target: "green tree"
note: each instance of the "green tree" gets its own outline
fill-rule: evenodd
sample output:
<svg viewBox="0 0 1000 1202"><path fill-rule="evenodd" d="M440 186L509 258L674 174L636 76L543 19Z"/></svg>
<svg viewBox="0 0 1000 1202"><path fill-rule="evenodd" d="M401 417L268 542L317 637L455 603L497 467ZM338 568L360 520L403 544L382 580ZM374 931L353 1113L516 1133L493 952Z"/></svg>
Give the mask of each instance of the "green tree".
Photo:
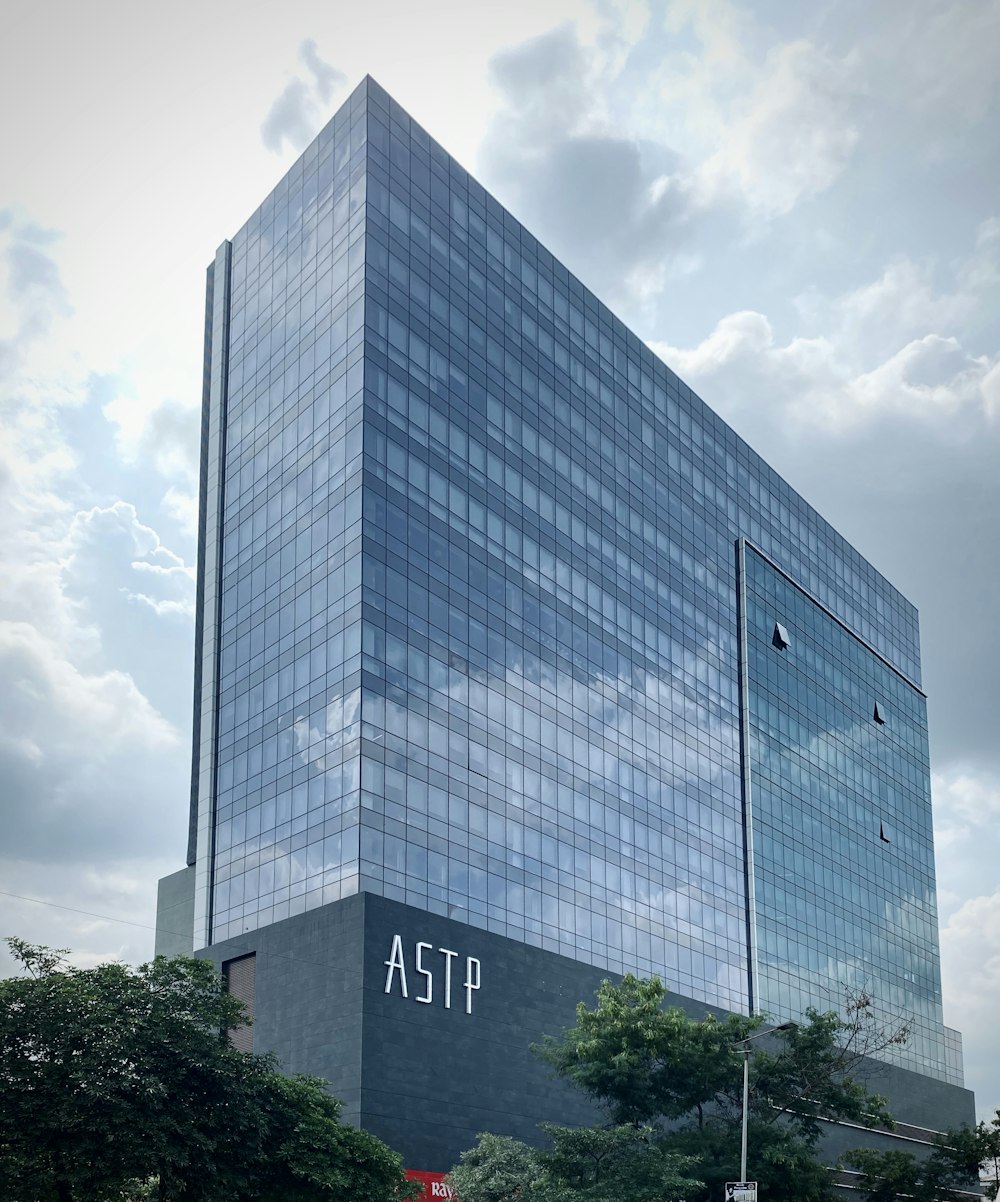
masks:
<svg viewBox="0 0 1000 1202"><path fill-rule="evenodd" d="M59 953L8 940L27 976L0 982L0 1202L100 1202L130 1198L201 1202L284 1199L294 1202L347 1196L360 1202L399 1202L413 1195L397 1157L371 1136L338 1123L340 1105L317 1079L282 1077L272 1057L244 1055L231 1046L225 1032L246 1019L241 1003L226 993L220 977L207 961L159 958L137 970L113 963L82 971L65 965Z"/></svg>
<svg viewBox="0 0 1000 1202"><path fill-rule="evenodd" d="M866 1058L907 1037L905 1027L885 1031L875 1019L872 999L865 993L849 998L845 1017L808 1009L804 1023L765 1034L766 1046L744 1042L764 1033L762 1016L691 1019L681 1009L665 1007L666 989L657 978L642 981L628 974L620 983L602 982L595 1006L578 1005L575 1026L535 1047L538 1055L605 1109L612 1124L652 1125L662 1133L661 1146L697 1159L705 1186L696 1197L721 1197L723 1182L738 1178L743 1070L739 1047L749 1048L749 1174L759 1182L769 1201L819 1202L829 1196L828 1173L816 1154L821 1118L848 1120L867 1126L892 1125L884 1098L868 1092L857 1073Z"/></svg>
<svg viewBox="0 0 1000 1202"><path fill-rule="evenodd" d="M242 1181L229 1197L237 1202L255 1202L256 1198L279 1199L283 1202L305 1202L334 1197L355 1202L397 1202L416 1197L419 1187L404 1180L399 1156L368 1132L340 1123L341 1102L328 1093L321 1079L305 1076L286 1077L270 1070L261 1075L255 1102L261 1124L255 1144L232 1149L247 1158Z"/></svg>
<svg viewBox="0 0 1000 1202"><path fill-rule="evenodd" d="M974 1126L966 1125L943 1134L929 1155L920 1159L909 1152L857 1149L845 1155L844 1162L861 1174L858 1185L871 1202L895 1202L899 1199L918 1198L927 1202L956 1202L967 1195L977 1181L981 1184L984 1196L994 1202L1000 1192L1000 1109L990 1123L981 1122Z"/></svg>
<svg viewBox="0 0 1000 1202"><path fill-rule="evenodd" d="M696 1176L697 1162L695 1158L670 1149L661 1137L651 1129L628 1124L601 1128L573 1128L549 1124L541 1124L553 1145L536 1153L541 1169L540 1185L543 1196L550 1202L616 1202L623 1197L635 1202L666 1202L690 1197L702 1188L703 1182Z"/></svg>
<svg viewBox="0 0 1000 1202"><path fill-rule="evenodd" d="M758 1182L761 1196L768 1202L791 1200L798 1202L818 1202L831 1196L828 1170L816 1155L814 1146L786 1124L762 1121L751 1114L749 1125L748 1175ZM703 1125L683 1124L667 1136L670 1147L697 1159L698 1175L704 1182L704 1188L691 1198L719 1200L725 1198L725 1183L740 1179L741 1134L739 1120L733 1122L711 1115Z"/></svg>
<svg viewBox="0 0 1000 1202"><path fill-rule="evenodd" d="M573 1128L550 1124L541 1125L552 1146L538 1150L512 1138L483 1134L448 1177L461 1202L615 1202L626 1197L631 1202L678 1202L701 1190L703 1183L693 1175L695 1160L669 1149L653 1130L628 1124L601 1128Z"/></svg>
<svg viewBox="0 0 1000 1202"><path fill-rule="evenodd" d="M942 1139L937 1154L955 1174L968 1180L979 1178L985 1195L993 1202L1000 1196L1000 1108L989 1123L982 1121L975 1126L964 1125L959 1129L948 1132Z"/></svg>
<svg viewBox="0 0 1000 1202"><path fill-rule="evenodd" d="M893 1121L884 1096L870 1092L855 1073L872 1052L906 1040L905 1026L880 1036L872 1011L872 1001L866 993L849 1000L846 1019L833 1013L807 1009L805 1022L774 1033L775 1049L755 1048L751 1055L751 1109L759 1122L787 1122L812 1145L820 1137L819 1118L853 1122L869 1127L884 1126L891 1129ZM730 1092L730 1113L736 1101Z"/></svg>
<svg viewBox="0 0 1000 1202"><path fill-rule="evenodd" d="M658 978L641 980L628 973L618 985L605 979L598 988L596 1007L578 1003L576 1026L535 1046L534 1051L564 1077L604 1106L614 1124L643 1124L662 1117L677 1118L695 1111L702 1121L706 1105L739 1087L741 1067L732 1053L733 1045L760 1026L761 1020L731 1015L721 1022L710 1016L696 1023L678 1008L663 1008L667 991Z"/></svg>
<svg viewBox="0 0 1000 1202"><path fill-rule="evenodd" d="M524 1143L511 1137L482 1132L473 1147L462 1153L459 1163L449 1175L448 1180L461 1202L535 1202L541 1172L536 1150Z"/></svg>
<svg viewBox="0 0 1000 1202"><path fill-rule="evenodd" d="M119 963L82 971L64 967L58 954L11 939L10 946L29 976L0 983L0 1190L11 1180L19 1184L8 1196L18 1197L18 1188L44 1196L47 1188L63 1202L73 1197L101 1197L127 1179L169 1172L199 1158L198 1131L189 1142L177 1136L187 1130L185 1108L200 1101L211 1114L212 1100L196 1082L182 1095L174 1087L188 1065L203 1071L207 1083L216 1082L233 1063L219 1032L239 1019L241 1006L223 992L209 963L158 961L136 973Z"/></svg>
<svg viewBox="0 0 1000 1202"><path fill-rule="evenodd" d="M867 1196L870 1202L895 1202L896 1199L922 1197L921 1163L912 1153L899 1150L881 1150L865 1148L855 1150L845 1156L842 1160L860 1174L857 1184L858 1190Z"/></svg>

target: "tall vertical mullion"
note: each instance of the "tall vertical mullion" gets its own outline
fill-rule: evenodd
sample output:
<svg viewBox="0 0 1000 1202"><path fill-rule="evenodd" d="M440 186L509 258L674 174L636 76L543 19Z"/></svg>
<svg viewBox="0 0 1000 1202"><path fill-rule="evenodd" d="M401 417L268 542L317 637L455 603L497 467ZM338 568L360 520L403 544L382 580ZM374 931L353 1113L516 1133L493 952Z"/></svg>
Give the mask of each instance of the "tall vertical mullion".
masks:
<svg viewBox="0 0 1000 1202"><path fill-rule="evenodd" d="M759 1006L759 977L753 820L750 739L749 689L746 578L746 540L739 537L736 546L737 570L737 592L739 643L739 696L741 776L742 780L748 962L748 1012L752 1014Z"/></svg>
<svg viewBox="0 0 1000 1202"><path fill-rule="evenodd" d="M200 655L201 685L198 707L198 761L194 936L194 948L206 947L211 939L211 901L213 870L220 612L221 594L219 583L223 547L221 536L224 500L226 424L231 264L232 243L225 241L217 251L213 272L213 283L207 449L204 464L204 557L202 622Z"/></svg>

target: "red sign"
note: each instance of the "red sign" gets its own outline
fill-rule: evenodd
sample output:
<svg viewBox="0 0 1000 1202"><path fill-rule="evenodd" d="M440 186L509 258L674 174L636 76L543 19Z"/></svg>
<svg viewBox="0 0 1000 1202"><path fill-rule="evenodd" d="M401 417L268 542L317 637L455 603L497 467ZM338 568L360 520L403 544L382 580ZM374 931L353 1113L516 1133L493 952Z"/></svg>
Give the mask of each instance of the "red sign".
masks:
<svg viewBox="0 0 1000 1202"><path fill-rule="evenodd" d="M407 1169L405 1175L407 1179L421 1183L423 1190L420 1202L450 1202L454 1197L454 1191L446 1182L446 1173Z"/></svg>

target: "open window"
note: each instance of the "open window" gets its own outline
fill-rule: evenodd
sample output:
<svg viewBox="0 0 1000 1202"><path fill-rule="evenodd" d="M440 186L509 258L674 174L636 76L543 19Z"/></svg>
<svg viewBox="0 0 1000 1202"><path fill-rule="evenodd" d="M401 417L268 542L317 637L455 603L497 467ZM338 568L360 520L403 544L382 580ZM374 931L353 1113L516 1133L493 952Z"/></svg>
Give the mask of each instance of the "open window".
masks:
<svg viewBox="0 0 1000 1202"><path fill-rule="evenodd" d="M874 722L879 725L885 725L886 721L883 710L881 709L877 699L874 704L873 715Z"/></svg>
<svg viewBox="0 0 1000 1202"><path fill-rule="evenodd" d="M780 622L775 622L772 638L772 645L780 650L784 650L788 648L790 644L790 639L787 629Z"/></svg>

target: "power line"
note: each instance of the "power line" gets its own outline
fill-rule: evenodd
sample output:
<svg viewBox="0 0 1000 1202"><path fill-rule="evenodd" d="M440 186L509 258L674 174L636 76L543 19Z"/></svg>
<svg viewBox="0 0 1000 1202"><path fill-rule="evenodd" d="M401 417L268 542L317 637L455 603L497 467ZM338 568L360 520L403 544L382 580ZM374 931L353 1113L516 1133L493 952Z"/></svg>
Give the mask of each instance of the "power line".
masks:
<svg viewBox="0 0 1000 1202"><path fill-rule="evenodd" d="M0 895L27 902L58 909L105 921L139 928L157 933L186 937L188 932L173 931L168 928L116 917L0 889ZM235 953L246 952L253 952L262 957L266 956L278 960L308 965L347 973L360 974L362 970L359 966L348 967L325 961L312 960L297 956L266 950L240 943L238 939L229 938L214 946L223 946L234 949Z"/></svg>

